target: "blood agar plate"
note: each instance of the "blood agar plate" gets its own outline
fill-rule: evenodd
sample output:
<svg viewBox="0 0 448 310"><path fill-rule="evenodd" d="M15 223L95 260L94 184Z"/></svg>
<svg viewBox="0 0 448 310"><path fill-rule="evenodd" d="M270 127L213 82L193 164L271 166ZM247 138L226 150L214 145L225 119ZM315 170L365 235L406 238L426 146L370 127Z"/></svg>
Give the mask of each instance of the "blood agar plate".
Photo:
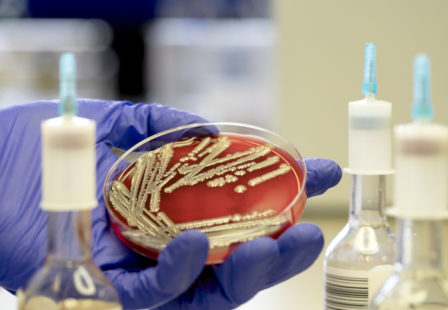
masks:
<svg viewBox="0 0 448 310"><path fill-rule="evenodd" d="M296 149L284 138L265 129L249 125L233 123L201 123L183 126L156 134L137 144L122 155L112 167L105 181L104 195L113 228L120 240L137 252L154 259L175 236L185 230L197 229L207 234L211 245L207 264L220 263L240 244L261 236L277 237L285 230L296 222L302 213L306 199L305 185L306 169L302 158Z"/></svg>

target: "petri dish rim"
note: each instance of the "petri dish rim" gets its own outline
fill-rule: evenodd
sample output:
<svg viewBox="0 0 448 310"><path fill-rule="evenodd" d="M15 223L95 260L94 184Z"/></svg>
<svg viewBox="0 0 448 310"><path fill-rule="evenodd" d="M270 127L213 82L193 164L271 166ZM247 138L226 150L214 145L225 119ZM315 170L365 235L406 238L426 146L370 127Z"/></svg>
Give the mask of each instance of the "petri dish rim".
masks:
<svg viewBox="0 0 448 310"><path fill-rule="evenodd" d="M300 161L299 165L302 169L303 172L302 183L298 192L292 201L280 212L269 218L277 218L289 213L291 208L296 205L299 199L304 195L306 200L306 188L307 170L305 162L302 156L295 146L284 137L272 131L259 126L249 124L234 122L224 122L203 122L187 124L162 131L152 135L137 143L126 151L117 159L109 170L109 171L104 182L103 191L104 199L108 213L112 215L115 221L124 226L128 226L128 224L123 222L120 218L114 216L110 209L108 196L108 184L110 188L111 183L110 179L112 174L120 163L124 160L137 149L149 142L166 135L182 130L201 127L213 126L218 128L227 126L229 127L242 128L264 133L272 136L281 141L290 148L285 150L284 146L279 147L288 153L296 160ZM252 136L266 141L272 143L270 140L262 136L255 135L257 133L250 134L244 133L243 136ZM231 131L223 133L238 134L242 134L238 132L229 132ZM141 156L148 152L142 152ZM135 160L129 163L132 164Z"/></svg>

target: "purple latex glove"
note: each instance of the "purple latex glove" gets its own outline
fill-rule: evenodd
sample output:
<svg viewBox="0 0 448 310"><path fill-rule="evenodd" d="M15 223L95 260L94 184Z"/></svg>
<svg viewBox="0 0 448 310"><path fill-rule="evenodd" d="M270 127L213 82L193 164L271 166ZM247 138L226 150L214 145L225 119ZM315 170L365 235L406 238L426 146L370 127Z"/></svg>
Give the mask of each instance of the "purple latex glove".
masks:
<svg viewBox="0 0 448 310"><path fill-rule="evenodd" d="M162 305L162 309L229 309L247 301L259 291L291 277L310 266L323 248L323 238L320 229L313 224L302 224L291 227L277 240L266 238L258 238L239 247L219 266L204 266L208 251L208 241L205 235L197 231L187 231L175 238L160 255L157 263L132 252L117 239L111 229L102 195L102 186L108 171L117 158L110 150L112 146L126 149L150 135L163 130L185 124L203 121L200 117L168 107L155 104L136 104L95 100L79 100L79 115L97 121L97 196L99 205L92 213L92 252L95 263L101 267L117 289L126 309L152 308ZM0 144L2 151L0 155L0 168L2 172L0 185L0 285L10 290L15 290L25 285L35 271L42 265L46 255L47 216L39 207L41 196L40 180L41 174L40 124L42 120L57 116L57 105L53 102L40 102L0 110ZM309 197L322 193L339 182L341 171L338 165L332 161L321 159L307 159L308 176L307 187Z"/></svg>

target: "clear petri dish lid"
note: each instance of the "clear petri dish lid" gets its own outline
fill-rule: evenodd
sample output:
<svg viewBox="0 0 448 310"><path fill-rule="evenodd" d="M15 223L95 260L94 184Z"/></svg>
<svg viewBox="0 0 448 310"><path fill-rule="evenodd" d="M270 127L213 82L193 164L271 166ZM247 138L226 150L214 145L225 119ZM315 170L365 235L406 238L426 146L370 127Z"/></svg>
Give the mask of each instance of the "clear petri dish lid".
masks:
<svg viewBox="0 0 448 310"><path fill-rule="evenodd" d="M107 176L104 187L104 196L113 229L121 241L140 254L155 259L170 241L183 231L196 228L207 235L211 244L207 264L220 263L240 244L261 236L277 237L298 220L302 213L306 200L306 168L303 159L294 146L278 134L262 128L245 124L224 122L190 124L158 133L140 142L128 150L114 163Z"/></svg>

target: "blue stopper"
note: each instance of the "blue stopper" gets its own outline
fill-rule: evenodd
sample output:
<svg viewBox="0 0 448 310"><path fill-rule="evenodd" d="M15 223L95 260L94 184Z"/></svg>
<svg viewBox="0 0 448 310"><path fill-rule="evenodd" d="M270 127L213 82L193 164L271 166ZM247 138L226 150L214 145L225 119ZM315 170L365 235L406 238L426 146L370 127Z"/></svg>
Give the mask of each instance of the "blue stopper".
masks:
<svg viewBox="0 0 448 310"><path fill-rule="evenodd" d="M434 118L434 114L431 99L431 89L430 91L431 84L430 61L427 55L423 54L420 54L415 57L414 62L414 83L413 87L414 101L412 109L412 120L431 120Z"/></svg>
<svg viewBox="0 0 448 310"><path fill-rule="evenodd" d="M59 78L60 80L60 93L59 114L61 115L68 114L73 115L77 114L78 107L76 100L76 62L74 54L70 53L63 53L60 58L59 68L60 72Z"/></svg>
<svg viewBox="0 0 448 310"><path fill-rule="evenodd" d="M366 43L365 50L364 76L364 80L362 86L362 94L377 94L376 69L376 49L374 43Z"/></svg>

